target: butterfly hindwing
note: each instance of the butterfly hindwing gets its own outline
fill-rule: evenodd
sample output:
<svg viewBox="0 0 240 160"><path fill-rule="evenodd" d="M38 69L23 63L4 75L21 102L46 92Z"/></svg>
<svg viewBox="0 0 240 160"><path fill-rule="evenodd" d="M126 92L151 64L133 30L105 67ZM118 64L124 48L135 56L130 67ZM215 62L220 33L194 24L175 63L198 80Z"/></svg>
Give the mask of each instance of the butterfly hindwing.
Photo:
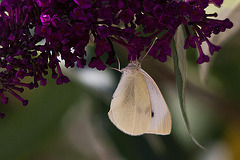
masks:
<svg viewBox="0 0 240 160"><path fill-rule="evenodd" d="M169 110L165 101L158 87L154 81L144 70L140 69L141 73L143 74L146 81L150 96L151 104L151 109L152 113L151 122L149 127L147 133L151 133L165 135L170 133L171 131L171 116Z"/></svg>

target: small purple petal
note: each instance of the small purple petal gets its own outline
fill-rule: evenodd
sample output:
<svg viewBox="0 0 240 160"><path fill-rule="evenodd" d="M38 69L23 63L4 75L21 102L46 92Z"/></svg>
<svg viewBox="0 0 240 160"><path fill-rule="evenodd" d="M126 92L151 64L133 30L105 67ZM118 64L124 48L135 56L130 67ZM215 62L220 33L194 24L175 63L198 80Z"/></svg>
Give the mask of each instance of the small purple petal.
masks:
<svg viewBox="0 0 240 160"><path fill-rule="evenodd" d="M80 68L84 68L84 67L86 64L86 60L84 59L77 59L77 67Z"/></svg>
<svg viewBox="0 0 240 160"><path fill-rule="evenodd" d="M132 10L128 9L124 10L122 10L120 14L119 15L119 16L124 23L127 24L131 21L133 20L134 16L134 12Z"/></svg>
<svg viewBox="0 0 240 160"><path fill-rule="evenodd" d="M57 28L59 28L62 24L62 23L61 19L57 17L53 17L51 20L52 25Z"/></svg>
<svg viewBox="0 0 240 160"><path fill-rule="evenodd" d="M16 76L17 78L22 79L26 76L26 72L22 70L18 70L20 71L17 71Z"/></svg>
<svg viewBox="0 0 240 160"><path fill-rule="evenodd" d="M5 114L0 112L0 117L1 119L5 118Z"/></svg>
<svg viewBox="0 0 240 160"><path fill-rule="evenodd" d="M22 102L23 106L26 106L28 104L28 100L23 100Z"/></svg>
<svg viewBox="0 0 240 160"><path fill-rule="evenodd" d="M42 80L41 78L40 85L42 86L46 86L47 82L47 80L43 78Z"/></svg>
<svg viewBox="0 0 240 160"><path fill-rule="evenodd" d="M4 97L6 96L2 93L0 93L2 104L7 104L8 102L8 97Z"/></svg>
<svg viewBox="0 0 240 160"><path fill-rule="evenodd" d="M209 62L210 59L209 56L208 56L204 54L205 55L199 55L201 56L197 59L197 63L200 64L201 64L205 62Z"/></svg>
<svg viewBox="0 0 240 160"><path fill-rule="evenodd" d="M50 15L42 15L41 14L40 19L43 25L49 25L50 23L51 18Z"/></svg>
<svg viewBox="0 0 240 160"><path fill-rule="evenodd" d="M86 9L91 7L92 5L90 1L91 0L74 0L75 3L80 7Z"/></svg>

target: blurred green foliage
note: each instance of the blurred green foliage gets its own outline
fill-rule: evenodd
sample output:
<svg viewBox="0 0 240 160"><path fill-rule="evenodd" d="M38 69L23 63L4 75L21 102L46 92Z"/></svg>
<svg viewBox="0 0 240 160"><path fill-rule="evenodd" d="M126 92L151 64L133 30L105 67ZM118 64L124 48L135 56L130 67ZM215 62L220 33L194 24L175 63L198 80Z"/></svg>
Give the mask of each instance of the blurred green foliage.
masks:
<svg viewBox="0 0 240 160"><path fill-rule="evenodd" d="M52 142L51 139L55 139L54 136L58 135L59 128L61 120L68 107L72 105L77 99L81 94L80 87L73 83L67 84L58 87L54 81L49 79L47 87L41 87L34 91L30 91L28 95L30 103L26 108L21 106L20 102L13 98L12 96L10 101L16 101L16 103L11 103L7 105L1 105L0 107L6 115L5 119L1 120L0 125L0 155L1 159L26 159L26 155L27 156L49 141Z"/></svg>

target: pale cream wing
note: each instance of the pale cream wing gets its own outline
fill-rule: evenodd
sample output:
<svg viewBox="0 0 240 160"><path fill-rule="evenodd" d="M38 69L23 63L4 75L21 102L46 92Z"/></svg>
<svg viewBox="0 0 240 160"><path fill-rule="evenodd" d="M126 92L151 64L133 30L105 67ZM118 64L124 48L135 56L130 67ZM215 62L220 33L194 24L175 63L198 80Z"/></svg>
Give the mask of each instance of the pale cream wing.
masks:
<svg viewBox="0 0 240 160"><path fill-rule="evenodd" d="M141 72L144 76L147 83L148 88L150 96L151 102L151 107L152 113L151 122L149 127L147 131L147 133L151 133L165 135L170 134L171 130L171 124L172 126L171 117L169 110L165 101L158 87L154 81L144 70L140 69Z"/></svg>
<svg viewBox="0 0 240 160"><path fill-rule="evenodd" d="M113 95L113 98L111 102L110 110L108 113L110 119L115 126L119 129L125 133L132 135L140 135L145 133L149 127L151 119L151 106L149 94L146 82L144 77L139 70L135 69L131 69L124 71L120 81L116 90Z"/></svg>

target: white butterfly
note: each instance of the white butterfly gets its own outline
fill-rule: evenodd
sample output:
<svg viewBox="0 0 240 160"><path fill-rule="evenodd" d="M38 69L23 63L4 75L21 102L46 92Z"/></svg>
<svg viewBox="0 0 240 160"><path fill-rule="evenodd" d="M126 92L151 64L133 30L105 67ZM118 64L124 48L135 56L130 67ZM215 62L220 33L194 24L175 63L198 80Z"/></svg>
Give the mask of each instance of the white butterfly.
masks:
<svg viewBox="0 0 240 160"><path fill-rule="evenodd" d="M147 133L152 134L156 134L165 135L170 134L171 130L171 116L169 110L163 97L158 87L154 81L141 67L139 62L136 61L129 63L127 67L119 71L123 73L120 81L116 90L113 95L113 97L108 115L112 123L119 129L125 133L131 135L141 135Z"/></svg>

